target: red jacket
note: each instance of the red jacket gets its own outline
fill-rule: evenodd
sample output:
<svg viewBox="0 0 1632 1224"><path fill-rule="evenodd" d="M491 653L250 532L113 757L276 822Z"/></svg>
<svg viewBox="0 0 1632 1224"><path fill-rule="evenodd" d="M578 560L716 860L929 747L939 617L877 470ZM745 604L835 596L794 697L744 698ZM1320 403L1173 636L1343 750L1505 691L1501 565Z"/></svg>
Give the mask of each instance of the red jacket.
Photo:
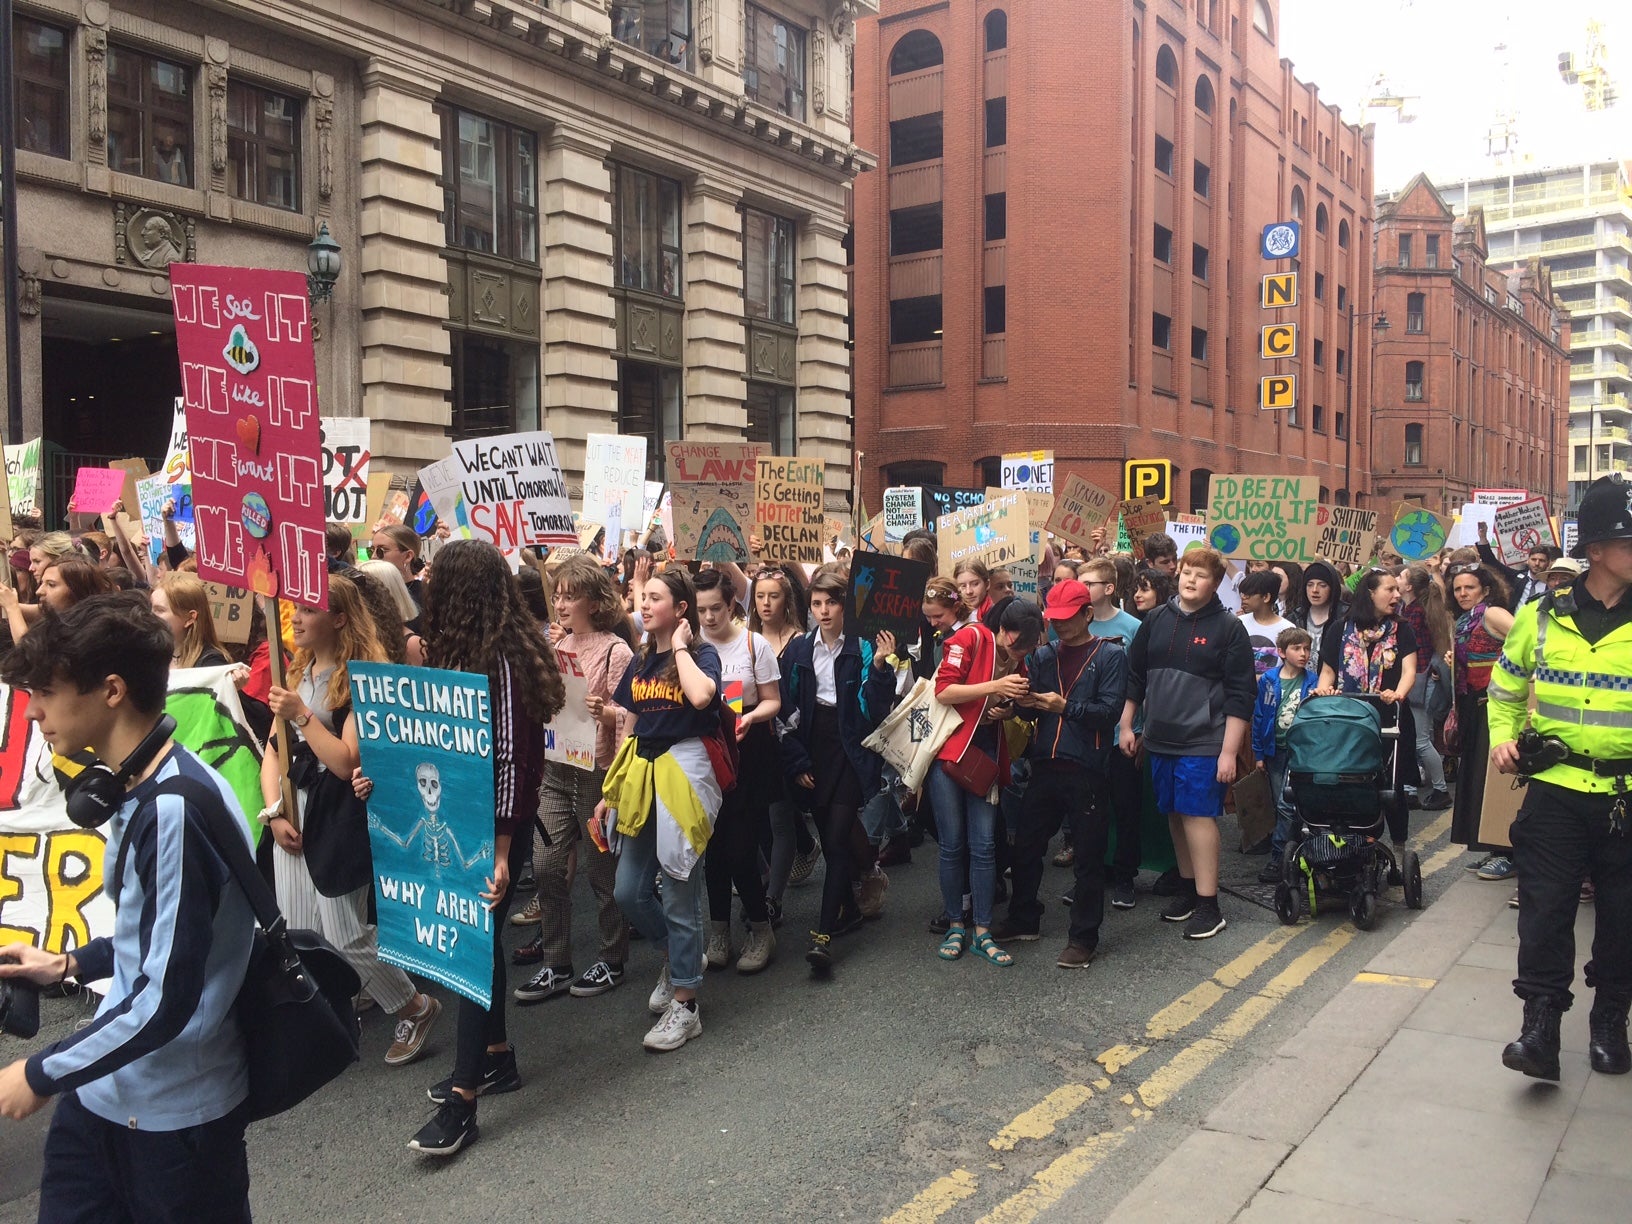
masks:
<svg viewBox="0 0 1632 1224"><path fill-rule="evenodd" d="M942 660L936 674L935 685L937 696L949 686L987 683L996 678L997 648L995 634L976 621L958 629L944 643ZM937 760L952 762L959 761L970 745L990 699L980 698L956 706L962 721L938 754ZM1001 784L1008 783L1010 766L1006 737L1000 733L998 737L998 777Z"/></svg>

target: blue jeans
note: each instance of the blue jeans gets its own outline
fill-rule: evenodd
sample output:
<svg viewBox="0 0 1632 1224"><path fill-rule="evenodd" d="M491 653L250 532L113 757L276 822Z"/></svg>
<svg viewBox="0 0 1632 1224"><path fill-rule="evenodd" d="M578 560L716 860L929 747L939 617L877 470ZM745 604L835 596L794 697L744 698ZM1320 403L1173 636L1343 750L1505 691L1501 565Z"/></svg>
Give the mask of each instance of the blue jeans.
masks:
<svg viewBox="0 0 1632 1224"><path fill-rule="evenodd" d="M931 768L927 780L933 804L939 843L939 876L946 918L952 922L962 922L963 866L966 851L968 856L968 879L975 926L989 928L996 883L995 843L998 815L997 807L965 791L947 775L938 761Z"/></svg>
<svg viewBox="0 0 1632 1224"><path fill-rule="evenodd" d="M1277 813L1277 820L1272 836L1272 854L1277 860L1281 857L1286 846L1296 834L1298 819L1287 785L1290 759L1289 752L1282 751L1275 754L1264 762L1271 785Z"/></svg>
<svg viewBox="0 0 1632 1224"><path fill-rule="evenodd" d="M653 894L653 883L658 867L656 851L656 822L658 818L654 810L637 836L622 838L614 891L617 903L631 924L654 946L668 955L671 980L675 987L694 988L703 982L705 866L700 859L685 881L663 872L661 905Z"/></svg>

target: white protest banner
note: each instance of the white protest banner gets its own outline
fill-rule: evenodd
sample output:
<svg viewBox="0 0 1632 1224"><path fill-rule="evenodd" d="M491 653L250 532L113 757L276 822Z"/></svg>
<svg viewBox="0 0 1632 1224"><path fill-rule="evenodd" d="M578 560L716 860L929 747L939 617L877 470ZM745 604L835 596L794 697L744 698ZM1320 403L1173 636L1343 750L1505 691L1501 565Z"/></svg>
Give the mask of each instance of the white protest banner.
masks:
<svg viewBox="0 0 1632 1224"><path fill-rule="evenodd" d="M1001 457L1000 470L1000 486L1006 490L1029 491L1047 493L1053 493L1055 461L1053 451L1036 451L1006 454Z"/></svg>
<svg viewBox="0 0 1632 1224"><path fill-rule="evenodd" d="M1499 508L1515 504L1526 500L1531 496L1527 490L1515 488L1482 488L1473 490L1473 504Z"/></svg>
<svg viewBox="0 0 1632 1224"><path fill-rule="evenodd" d="M883 494L883 507L885 538L889 543L900 543L908 532L924 527L922 490L917 485L887 488Z"/></svg>
<svg viewBox="0 0 1632 1224"><path fill-rule="evenodd" d="M150 558L156 565L164 550L163 515L167 503L174 503L173 521L180 541L190 552L196 547L196 519L193 511L191 485L184 483L167 483L164 473L137 480L136 485L140 521L147 539Z"/></svg>
<svg viewBox="0 0 1632 1224"><path fill-rule="evenodd" d="M351 526L365 523L368 509L368 487L371 459L371 421L365 417L321 417L320 421L321 455L326 520Z"/></svg>
<svg viewBox="0 0 1632 1224"><path fill-rule="evenodd" d="M185 401L178 396L174 403L173 421L162 474L169 483L191 483L191 473L186 422Z"/></svg>
<svg viewBox="0 0 1632 1224"><path fill-rule="evenodd" d="M454 442L452 455L420 470L419 479L439 518L508 552L524 546L577 546L578 538L552 435L545 431L533 431Z"/></svg>
<svg viewBox="0 0 1632 1224"><path fill-rule="evenodd" d="M565 701L556 718L544 726L546 760L588 771L594 770L597 731L595 722L587 708L587 682L577 655L573 652L557 648L556 655L565 687Z"/></svg>
<svg viewBox="0 0 1632 1224"><path fill-rule="evenodd" d="M1108 517L1119 501L1114 494L1098 487L1073 472L1067 479L1063 489L1056 498L1054 508L1046 523L1046 530L1073 544L1088 548L1093 547L1092 534L1095 529L1103 528Z"/></svg>
<svg viewBox="0 0 1632 1224"><path fill-rule="evenodd" d="M621 511L616 517L621 524L632 524L645 521L647 442L645 437L590 433L586 440L582 510L586 518L610 524L614 517L607 510L615 501ZM609 530L609 540L615 543L616 539Z"/></svg>
<svg viewBox="0 0 1632 1224"><path fill-rule="evenodd" d="M663 496L664 484L660 481L644 481L644 504L641 516L634 521L638 523L653 524Z"/></svg>
<svg viewBox="0 0 1632 1224"><path fill-rule="evenodd" d="M1207 524L1181 521L1169 521L1165 529L1166 533L1173 539L1181 556L1192 548L1208 546Z"/></svg>
<svg viewBox="0 0 1632 1224"><path fill-rule="evenodd" d="M1497 507L1487 504L1464 503L1461 508L1459 518L1446 542L1453 548L1475 546L1478 542L1478 529L1481 524L1489 531L1494 528L1494 518Z"/></svg>
<svg viewBox="0 0 1632 1224"><path fill-rule="evenodd" d="M1570 556L1577 545L1579 537L1578 524L1577 519L1564 519L1561 523L1561 541L1560 546L1566 556Z"/></svg>
<svg viewBox="0 0 1632 1224"><path fill-rule="evenodd" d="M1494 514L1492 545L1503 564L1520 570L1526 565L1529 552L1534 548L1557 545L1545 498L1535 497L1501 507Z"/></svg>
<svg viewBox="0 0 1632 1224"><path fill-rule="evenodd" d="M39 513L38 503L41 483L41 439L37 438L23 443L5 446L4 451L9 500L12 514L33 515Z"/></svg>

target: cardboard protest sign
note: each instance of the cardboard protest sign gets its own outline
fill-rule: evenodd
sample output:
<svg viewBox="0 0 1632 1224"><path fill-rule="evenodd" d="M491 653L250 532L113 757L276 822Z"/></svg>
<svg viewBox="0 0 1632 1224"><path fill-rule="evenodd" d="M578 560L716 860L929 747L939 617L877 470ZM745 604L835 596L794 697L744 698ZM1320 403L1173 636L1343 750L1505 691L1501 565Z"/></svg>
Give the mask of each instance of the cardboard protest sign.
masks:
<svg viewBox="0 0 1632 1224"><path fill-rule="evenodd" d="M883 494L883 509L885 533L885 540L892 543L900 543L908 532L924 527L923 492L917 485L887 488Z"/></svg>
<svg viewBox="0 0 1632 1224"><path fill-rule="evenodd" d="M439 983L487 1008L491 1003L494 934L491 913L481 896L494 865L494 769L489 682L484 675L353 661L349 668L363 770L374 784L367 806L376 900L379 958Z"/></svg>
<svg viewBox="0 0 1632 1224"><path fill-rule="evenodd" d="M552 435L545 431L530 431L455 442L452 455L420 470L419 479L438 516L452 525L467 528L473 537L492 543L506 553L528 546L577 545L577 534Z"/></svg>
<svg viewBox="0 0 1632 1224"><path fill-rule="evenodd" d="M1319 557L1335 564L1363 565L1369 561L1375 548L1378 512L1345 506L1321 504L1318 509L1317 520L1319 531L1315 551Z"/></svg>
<svg viewBox="0 0 1632 1224"><path fill-rule="evenodd" d="M978 561L990 567L1028 558L1030 554L1030 531L1024 494L1012 493L940 517L937 522L938 556L941 575L953 577L957 565L966 560Z"/></svg>
<svg viewBox="0 0 1632 1224"><path fill-rule="evenodd" d="M1054 489L1054 476L1055 464L1053 451L1038 451L1004 454L1000 461L1000 485L1003 489L1052 493Z"/></svg>
<svg viewBox="0 0 1632 1224"><path fill-rule="evenodd" d="M847 624L854 622L856 632L863 640L870 641L881 631L894 633L902 650L918 639L925 586L933 573L928 563L876 553L858 552L852 556L850 582L850 607L847 611Z"/></svg>
<svg viewBox="0 0 1632 1224"><path fill-rule="evenodd" d="M178 396L174 402L172 426L162 474L169 483L190 483L191 474L186 427L186 413L184 400Z"/></svg>
<svg viewBox="0 0 1632 1224"><path fill-rule="evenodd" d="M261 595L282 595L305 606L327 607L327 582L317 389L305 276L295 272L177 263L169 268L196 506L198 572L201 579L249 588Z"/></svg>
<svg viewBox="0 0 1632 1224"><path fill-rule="evenodd" d="M615 503L621 509L616 519L627 529L648 521L645 509L646 495L647 439L643 436L591 433L586 438L582 509L586 517L609 524L614 520L607 509Z"/></svg>
<svg viewBox="0 0 1632 1224"><path fill-rule="evenodd" d="M1041 601L1038 560L1033 559L1011 561L1004 566L1010 577L1013 591L1016 596L1039 606Z"/></svg>
<svg viewBox="0 0 1632 1224"><path fill-rule="evenodd" d="M1472 490L1472 501L1474 505L1499 508L1525 501L1531 496L1527 490L1515 488L1481 488Z"/></svg>
<svg viewBox="0 0 1632 1224"><path fill-rule="evenodd" d="M669 443L667 447L667 480L670 485L701 482L752 483L757 479L757 459L770 448L758 443L732 443L684 440Z"/></svg>
<svg viewBox="0 0 1632 1224"><path fill-rule="evenodd" d="M1088 548L1093 546L1091 536L1095 529L1104 527L1107 518L1118 503L1115 495L1094 485L1074 472L1067 478L1063 487L1056 496L1054 508L1046 523L1047 531L1073 544Z"/></svg>
<svg viewBox="0 0 1632 1224"><path fill-rule="evenodd" d="M72 496L76 513L88 515L107 515L122 498L126 473L118 469L107 467L87 467L79 467L75 474L75 484Z"/></svg>
<svg viewBox="0 0 1632 1224"><path fill-rule="evenodd" d="M215 583L206 583L213 623L218 640L227 644L248 644L253 616L253 594L244 588L228 587Z"/></svg>
<svg viewBox="0 0 1632 1224"><path fill-rule="evenodd" d="M138 503L137 482L150 476L150 470L142 458L128 458L110 462L109 467L121 471L124 475L119 499L123 504L125 512L134 517Z"/></svg>
<svg viewBox="0 0 1632 1224"><path fill-rule="evenodd" d="M1030 525L1030 556L1033 561L1040 561L1043 552L1044 526L1053 513L1055 499L1052 493L1033 490L1028 490L1023 493L1027 504L1028 521Z"/></svg>
<svg viewBox="0 0 1632 1224"><path fill-rule="evenodd" d="M1131 547L1136 555L1143 556L1143 541L1149 534L1167 532L1168 524L1165 508L1157 497L1146 496L1141 498L1123 500L1120 504L1121 518L1123 529L1129 538Z"/></svg>
<svg viewBox="0 0 1632 1224"><path fill-rule="evenodd" d="M594 771L597 727L587 708L588 687L586 678L576 653L557 648L556 657L565 686L565 701L556 718L544 726L546 760L588 771Z"/></svg>
<svg viewBox="0 0 1632 1224"><path fill-rule="evenodd" d="M1267 561L1290 561L1306 565L1316 559L1315 545L1318 535L1319 479L1312 477L1214 475L1211 479L1207 519L1209 544L1227 557Z"/></svg>
<svg viewBox="0 0 1632 1224"><path fill-rule="evenodd" d="M761 542L760 559L769 564L794 563L821 564L825 518L823 485L824 467L822 461L762 455L757 461L755 523Z"/></svg>
<svg viewBox="0 0 1632 1224"><path fill-rule="evenodd" d="M1557 545L1545 498L1535 497L1496 509L1493 518L1492 545L1503 564L1516 569L1524 568L1531 549Z"/></svg>
<svg viewBox="0 0 1632 1224"><path fill-rule="evenodd" d="M1560 525L1560 546L1565 556L1573 555L1574 550L1577 546L1579 539L1578 519L1563 519Z"/></svg>
<svg viewBox="0 0 1632 1224"><path fill-rule="evenodd" d="M12 539L15 533L11 517L8 482L0 482L0 537L8 541ZM9 574L0 576L0 580L5 581L9 586Z"/></svg>
<svg viewBox="0 0 1632 1224"><path fill-rule="evenodd" d="M674 483L665 495L672 517L671 547L679 561L743 562L749 559L748 537L753 527L755 511L755 481L735 482L718 481Z"/></svg>
<svg viewBox="0 0 1632 1224"><path fill-rule="evenodd" d="M41 438L36 438L27 442L5 446L4 450L9 502L13 513L21 515L37 515L41 480Z"/></svg>
<svg viewBox="0 0 1632 1224"><path fill-rule="evenodd" d="M924 506L925 525L932 531L938 530L938 519L955 511L982 504L987 496L983 490L931 485L924 485L922 491L926 500Z"/></svg>
<svg viewBox="0 0 1632 1224"><path fill-rule="evenodd" d="M136 507L141 525L146 537L150 557L155 564L164 551L163 516L167 503L173 506L173 521L181 544L192 552L196 547L196 520L191 485L186 483L167 483L164 473L138 480Z"/></svg>
<svg viewBox="0 0 1632 1224"><path fill-rule="evenodd" d="M328 521L354 526L363 524L367 517L371 454L371 421L365 417L324 417L320 419L321 454L325 496L325 516Z"/></svg>
<svg viewBox="0 0 1632 1224"><path fill-rule="evenodd" d="M1438 552L1446 544L1452 525L1450 520L1436 514L1415 502L1403 502L1398 505L1388 539L1388 546L1405 561L1420 561Z"/></svg>

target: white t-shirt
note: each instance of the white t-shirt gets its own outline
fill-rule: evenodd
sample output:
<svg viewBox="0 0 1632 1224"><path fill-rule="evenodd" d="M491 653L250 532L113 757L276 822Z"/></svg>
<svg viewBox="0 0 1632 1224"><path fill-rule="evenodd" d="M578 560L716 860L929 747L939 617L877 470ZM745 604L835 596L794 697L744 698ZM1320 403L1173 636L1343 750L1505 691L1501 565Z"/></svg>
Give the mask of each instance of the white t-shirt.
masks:
<svg viewBox="0 0 1632 1224"><path fill-rule="evenodd" d="M719 655L721 666L721 697L739 715L753 709L759 701L759 684L779 682L780 670L776 653L761 635L743 630L728 644L708 639Z"/></svg>
<svg viewBox="0 0 1632 1224"><path fill-rule="evenodd" d="M1295 626L1287 619L1280 617L1271 625L1262 625L1252 615L1242 614L1239 619L1247 629L1255 661L1255 676L1260 677L1272 668L1279 667L1282 661L1276 643L1280 633Z"/></svg>

